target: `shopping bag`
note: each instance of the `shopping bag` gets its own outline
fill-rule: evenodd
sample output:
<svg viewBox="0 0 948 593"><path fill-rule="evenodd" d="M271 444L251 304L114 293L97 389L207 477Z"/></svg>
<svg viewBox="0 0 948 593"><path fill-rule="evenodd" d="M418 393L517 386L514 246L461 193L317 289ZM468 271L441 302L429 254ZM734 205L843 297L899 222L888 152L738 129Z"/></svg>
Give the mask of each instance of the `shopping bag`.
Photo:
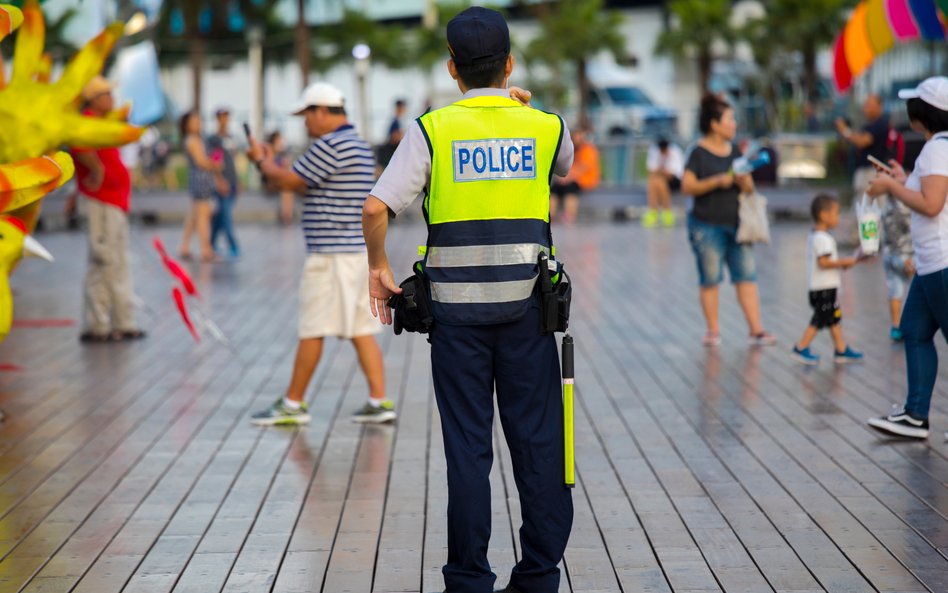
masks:
<svg viewBox="0 0 948 593"><path fill-rule="evenodd" d="M738 243L769 243L771 239L769 227L769 220L767 214L767 199L757 191L742 193L739 197L739 224L736 238Z"/></svg>
<svg viewBox="0 0 948 593"><path fill-rule="evenodd" d="M881 209L877 201L864 193L862 197L856 204L856 209L860 246L862 254L867 256L876 254L879 250L880 244Z"/></svg>

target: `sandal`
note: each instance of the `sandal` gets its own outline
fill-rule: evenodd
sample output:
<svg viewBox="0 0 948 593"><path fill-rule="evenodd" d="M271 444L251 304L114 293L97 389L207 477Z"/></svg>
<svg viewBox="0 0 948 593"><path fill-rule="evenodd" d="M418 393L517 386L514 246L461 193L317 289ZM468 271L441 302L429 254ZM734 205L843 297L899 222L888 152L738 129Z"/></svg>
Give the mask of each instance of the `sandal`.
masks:
<svg viewBox="0 0 948 593"><path fill-rule="evenodd" d="M134 329L130 330L126 330L119 332L121 337L120 339L124 341L130 341L139 340L144 338L148 335L144 330L138 329Z"/></svg>
<svg viewBox="0 0 948 593"><path fill-rule="evenodd" d="M79 337L79 341L82 343L106 343L114 341L115 335L111 333L99 334L92 332L83 332Z"/></svg>
<svg viewBox="0 0 948 593"><path fill-rule="evenodd" d="M715 347L721 345L722 341L720 334L716 332L708 332L702 339L702 345L708 347Z"/></svg>

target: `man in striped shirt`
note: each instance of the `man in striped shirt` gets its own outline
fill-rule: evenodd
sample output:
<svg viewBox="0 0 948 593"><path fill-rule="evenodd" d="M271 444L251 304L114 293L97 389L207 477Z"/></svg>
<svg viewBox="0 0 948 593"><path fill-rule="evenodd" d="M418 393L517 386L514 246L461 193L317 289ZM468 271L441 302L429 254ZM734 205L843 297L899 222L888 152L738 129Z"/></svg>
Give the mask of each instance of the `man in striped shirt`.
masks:
<svg viewBox="0 0 948 593"><path fill-rule="evenodd" d="M386 399L382 354L374 335L380 331L382 325L371 315L366 282L368 267L361 222L362 203L373 187L375 162L371 146L358 135L347 119L342 92L329 84L315 83L306 89L295 115L304 117L308 133L316 139L289 171L275 163L273 148L251 140L248 156L272 185L304 195L303 228L308 253L300 286L299 342L291 382L286 394L267 409L253 415L252 422L259 425L304 424L310 419L304 399L305 391L321 357L325 337L332 336L352 340L369 387L369 401L352 417L355 422L391 422L396 416L392 403Z"/></svg>

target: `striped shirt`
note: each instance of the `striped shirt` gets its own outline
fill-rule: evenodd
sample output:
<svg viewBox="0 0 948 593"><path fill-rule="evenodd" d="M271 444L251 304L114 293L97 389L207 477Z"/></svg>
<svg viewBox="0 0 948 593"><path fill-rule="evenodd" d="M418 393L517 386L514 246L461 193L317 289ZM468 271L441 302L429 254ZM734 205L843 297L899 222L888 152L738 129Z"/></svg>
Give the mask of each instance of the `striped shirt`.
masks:
<svg viewBox="0 0 948 593"><path fill-rule="evenodd" d="M375 167L374 154L369 144L358 135L352 126L347 124L330 133L317 138L310 147L295 163L293 169L308 185L303 212L303 229L308 253L347 253L365 251L361 220L363 203L373 187Z"/></svg>

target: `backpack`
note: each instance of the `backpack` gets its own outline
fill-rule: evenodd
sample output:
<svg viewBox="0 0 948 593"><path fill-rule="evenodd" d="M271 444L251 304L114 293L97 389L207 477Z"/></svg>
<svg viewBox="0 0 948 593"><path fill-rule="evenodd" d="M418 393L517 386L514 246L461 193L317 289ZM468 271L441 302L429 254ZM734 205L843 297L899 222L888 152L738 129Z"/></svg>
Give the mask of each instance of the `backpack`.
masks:
<svg viewBox="0 0 948 593"><path fill-rule="evenodd" d="M886 138L886 151L889 159L893 159L901 165L904 161L905 153L905 144L903 134L893 127L889 127Z"/></svg>

